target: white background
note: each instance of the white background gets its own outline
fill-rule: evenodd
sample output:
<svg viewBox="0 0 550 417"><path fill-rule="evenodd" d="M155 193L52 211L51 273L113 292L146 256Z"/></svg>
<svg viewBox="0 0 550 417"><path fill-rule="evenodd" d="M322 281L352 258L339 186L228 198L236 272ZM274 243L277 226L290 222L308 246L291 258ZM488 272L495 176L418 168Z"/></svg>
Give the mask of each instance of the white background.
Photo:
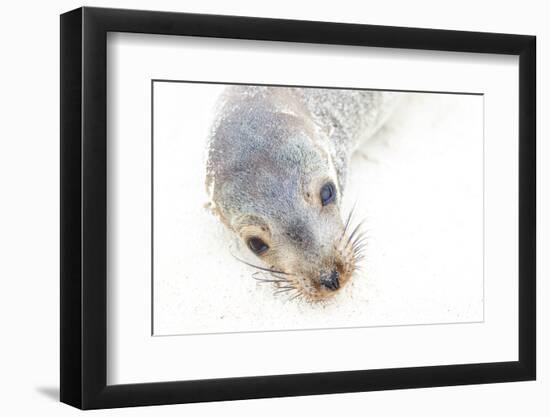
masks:
<svg viewBox="0 0 550 417"><path fill-rule="evenodd" d="M4 286L0 308L3 331L1 352L2 386L2 411L9 415L40 413L55 415L73 415L77 411L56 402L58 387L58 254L58 161L58 32L58 13L81 5L70 0L51 3L13 3L4 6L2 32L2 119L1 185L4 192L1 221L2 275ZM525 1L511 7L502 2L463 1L450 4L433 1L368 3L342 1L325 5L287 1L264 3L249 1L161 1L137 1L91 2L87 5L266 16L381 24L536 34L538 38L538 74L542 73L548 62L550 29L546 25L543 2ZM304 412L330 416L345 410L350 414L396 415L405 413L423 415L478 415L483 414L515 415L526 409L530 415L544 415L549 406L543 394L549 390L550 365L544 354L539 356L539 378L537 382L338 395L149 408L98 412L99 415L179 415L186 413L193 415L273 415ZM548 242L548 221L539 219L539 352L547 351L550 333L545 323L550 309L540 301L550 296L548 284L544 279L550 271L548 261L541 256L550 250ZM539 164L539 214L548 210L549 189L543 193L550 171ZM546 123L540 119L549 92L548 83L539 80L539 144L546 131ZM539 161L550 158L548 146L539 147Z"/></svg>

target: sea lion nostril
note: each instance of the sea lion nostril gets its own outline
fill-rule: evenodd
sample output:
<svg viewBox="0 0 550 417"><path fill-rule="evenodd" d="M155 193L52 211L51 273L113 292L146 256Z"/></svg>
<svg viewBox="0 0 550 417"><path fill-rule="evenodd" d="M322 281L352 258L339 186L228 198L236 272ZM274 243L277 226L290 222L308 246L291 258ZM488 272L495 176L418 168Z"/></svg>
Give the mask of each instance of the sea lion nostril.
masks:
<svg viewBox="0 0 550 417"><path fill-rule="evenodd" d="M333 270L333 271L327 274L322 274L320 278L321 285L329 289L334 290L338 289L340 287L339 278L339 274L337 270Z"/></svg>

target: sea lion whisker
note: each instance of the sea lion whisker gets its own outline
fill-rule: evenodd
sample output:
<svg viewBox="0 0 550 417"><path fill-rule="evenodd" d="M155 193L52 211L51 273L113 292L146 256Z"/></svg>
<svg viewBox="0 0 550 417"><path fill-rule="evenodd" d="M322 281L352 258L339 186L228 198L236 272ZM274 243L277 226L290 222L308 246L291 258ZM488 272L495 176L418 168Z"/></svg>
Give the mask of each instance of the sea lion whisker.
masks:
<svg viewBox="0 0 550 417"><path fill-rule="evenodd" d="M365 254L359 254L361 255L354 256L353 260L355 261L353 262L359 262L365 258Z"/></svg>
<svg viewBox="0 0 550 417"><path fill-rule="evenodd" d="M356 256L360 254L364 253L367 247L367 245L365 244L362 245L353 249L352 254L352 256Z"/></svg>
<svg viewBox="0 0 550 417"><path fill-rule="evenodd" d="M274 283L279 285L280 284L290 284L290 281L287 279L283 277L275 277L273 280Z"/></svg>
<svg viewBox="0 0 550 417"><path fill-rule="evenodd" d="M291 291L295 289L293 286L292 288L290 288L278 290L273 291L273 294L276 295L284 293Z"/></svg>
<svg viewBox="0 0 550 417"><path fill-rule="evenodd" d="M286 278L282 277L278 277L276 276L272 273L271 272L269 276L262 275L267 273L268 272L261 271L257 271L252 274L252 278L256 280L263 281L275 281L271 277L275 278L280 281L287 281Z"/></svg>
<svg viewBox="0 0 550 417"><path fill-rule="evenodd" d="M363 255L361 255L354 257L354 262L357 262L355 263L362 261L364 258L365 260L365 255L361 254Z"/></svg>
<svg viewBox="0 0 550 417"><path fill-rule="evenodd" d="M346 232L350 224L354 211L356 206L357 200L356 200L347 218L342 234L339 240L340 243L341 241L345 235Z"/></svg>
<svg viewBox="0 0 550 417"><path fill-rule="evenodd" d="M270 274L273 276L274 276L274 277L273 281L284 282L289 282L287 281L289 280L284 277L280 277L274 275L274 274Z"/></svg>
<svg viewBox="0 0 550 417"><path fill-rule="evenodd" d="M287 280L277 279L265 279L252 277L257 281L259 281L262 283L283 283L287 282Z"/></svg>
<svg viewBox="0 0 550 417"><path fill-rule="evenodd" d="M294 295L290 298L289 299L288 301L292 301L297 298L303 296L302 292L298 291L298 293Z"/></svg>
<svg viewBox="0 0 550 417"><path fill-rule="evenodd" d="M368 245L367 242L364 242L357 246L354 246L353 248L353 252L356 253L360 253L358 252L362 251L367 248Z"/></svg>
<svg viewBox="0 0 550 417"><path fill-rule="evenodd" d="M357 233L364 222L364 220L360 222L359 222L350 235L348 241L345 246L344 248L347 248L355 235Z"/></svg>
<svg viewBox="0 0 550 417"><path fill-rule="evenodd" d="M366 237L362 237L364 238L359 239L352 244L352 249L355 250L358 248L364 247L368 246L368 242Z"/></svg>
<svg viewBox="0 0 550 417"><path fill-rule="evenodd" d="M235 259L249 266L257 269L263 271L272 273L276 273L286 275L292 275L283 271L280 271L269 268L261 267L250 263L243 260L239 258L234 255L232 255Z"/></svg>
<svg viewBox="0 0 550 417"><path fill-rule="evenodd" d="M261 275L265 273L266 272L261 271L257 271L253 273L252 273L251 277L255 280L263 282L269 279Z"/></svg>
<svg viewBox="0 0 550 417"><path fill-rule="evenodd" d="M357 244L352 247L352 252L356 252L366 248L369 245L368 242L362 242Z"/></svg>
<svg viewBox="0 0 550 417"><path fill-rule="evenodd" d="M353 242L354 244L358 242L360 239L364 239L368 237L367 236L365 232L361 230L360 229L354 237Z"/></svg>
<svg viewBox="0 0 550 417"><path fill-rule="evenodd" d="M273 291L273 294L280 294L294 290L294 286L293 288L283 288L279 290L279 289Z"/></svg>
<svg viewBox="0 0 550 417"><path fill-rule="evenodd" d="M282 286L276 287L278 289L295 289L295 287L290 285L286 286Z"/></svg>
<svg viewBox="0 0 550 417"><path fill-rule="evenodd" d="M288 281L286 277L284 276L279 276L275 274L277 273L270 271L257 271L252 274L252 278L259 280L270 280L275 281L275 280L279 281L284 282ZM263 274L265 274L270 274L267 276Z"/></svg>
<svg viewBox="0 0 550 417"><path fill-rule="evenodd" d="M286 276L279 276L276 274L281 274L281 272L274 270L268 272L271 276L282 279L287 279ZM287 273L283 275L285 275L290 276L294 274L288 273Z"/></svg>

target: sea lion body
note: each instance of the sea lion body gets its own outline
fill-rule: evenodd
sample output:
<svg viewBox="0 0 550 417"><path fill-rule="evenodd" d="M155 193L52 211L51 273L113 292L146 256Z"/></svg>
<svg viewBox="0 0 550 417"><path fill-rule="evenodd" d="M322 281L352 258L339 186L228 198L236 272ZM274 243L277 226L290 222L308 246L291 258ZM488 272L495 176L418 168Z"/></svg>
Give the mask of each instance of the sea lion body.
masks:
<svg viewBox="0 0 550 417"><path fill-rule="evenodd" d="M271 274L270 280L281 291L315 301L330 297L350 279L365 243L357 228L351 228L349 218L343 219L340 211L341 199L345 189L351 156L361 142L373 136L390 115L397 101L396 93L361 90L243 86L233 86L227 88L220 98L209 141L207 165L207 186L213 211L228 228L238 235L263 262L258 268Z"/></svg>

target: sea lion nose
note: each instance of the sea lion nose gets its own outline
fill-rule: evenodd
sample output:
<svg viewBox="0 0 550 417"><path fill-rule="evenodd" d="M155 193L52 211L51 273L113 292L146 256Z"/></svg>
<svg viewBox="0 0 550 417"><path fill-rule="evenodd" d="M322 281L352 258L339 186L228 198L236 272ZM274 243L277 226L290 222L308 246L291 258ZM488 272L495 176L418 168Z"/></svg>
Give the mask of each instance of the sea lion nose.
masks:
<svg viewBox="0 0 550 417"><path fill-rule="evenodd" d="M325 287L331 290L335 290L339 288L340 287L339 280L339 274L337 270L333 270L332 272L326 274L322 274L320 278L320 283Z"/></svg>

